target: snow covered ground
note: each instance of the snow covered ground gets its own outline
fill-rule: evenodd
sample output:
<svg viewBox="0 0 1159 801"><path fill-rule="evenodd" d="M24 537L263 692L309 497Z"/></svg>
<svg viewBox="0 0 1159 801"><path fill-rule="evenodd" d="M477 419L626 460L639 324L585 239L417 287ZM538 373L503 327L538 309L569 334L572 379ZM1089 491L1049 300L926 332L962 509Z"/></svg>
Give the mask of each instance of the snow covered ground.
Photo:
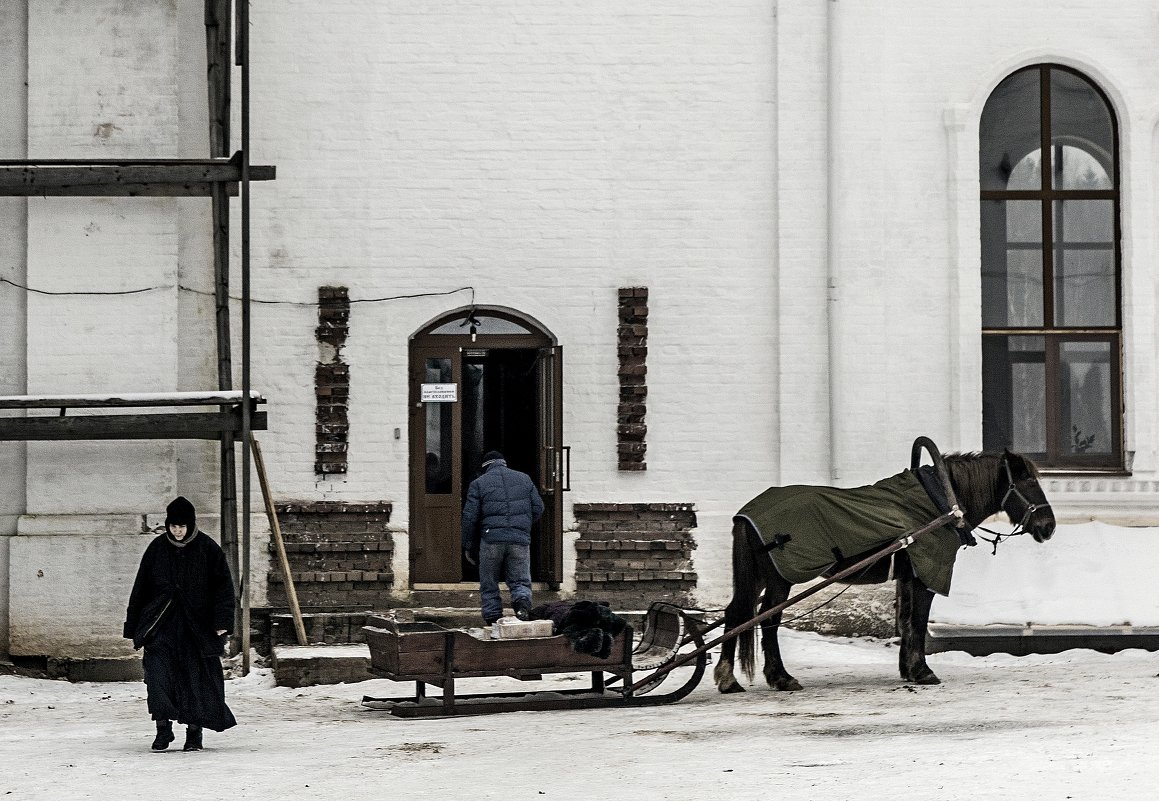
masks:
<svg viewBox="0 0 1159 801"><path fill-rule="evenodd" d="M241 725L223 734L206 732L206 751L150 753L152 734L141 684L76 684L0 675L0 799L342 799L584 799L923 799L1153 799L1159 796L1159 655L1135 650L1109 655L1077 650L1051 656L974 658L958 652L929 657L945 684L931 688L906 685L896 678L896 648L883 641L828 638L809 633L782 631L782 646L788 666L806 687L801 693L772 693L758 679L745 694L720 696L707 678L691 696L673 705L648 708L526 713L441 720L404 720L360 707L361 695L400 695L410 688L382 680L305 689L276 688L266 670L227 683L227 697ZM496 683L479 681L464 690Z"/></svg>

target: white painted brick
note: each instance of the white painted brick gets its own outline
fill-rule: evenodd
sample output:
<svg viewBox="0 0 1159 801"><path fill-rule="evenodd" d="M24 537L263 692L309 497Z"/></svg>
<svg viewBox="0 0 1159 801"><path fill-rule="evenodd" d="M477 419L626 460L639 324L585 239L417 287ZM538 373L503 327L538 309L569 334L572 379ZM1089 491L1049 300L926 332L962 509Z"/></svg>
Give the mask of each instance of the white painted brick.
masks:
<svg viewBox="0 0 1159 801"><path fill-rule="evenodd" d="M253 162L278 165L278 181L253 185L254 297L312 303L321 284L345 284L355 299L475 287L475 302L515 308L538 319L557 336L565 356L565 439L572 444L572 501L692 501L698 508L696 565L706 605L727 596L728 524L734 509L769 484L798 481L862 483L903 467L914 435L931 434L946 449L977 447L980 435L975 132L984 96L1006 73L1035 60L1062 60L1101 80L1117 106L1123 143L1127 422L1138 482L1154 481L1157 469L1155 218L1155 15L1149 4L1126 0L833 3L823 0L547 4L525 0L450 0L438 3L290 0L253 6ZM199 31L196 4L59 0L30 6L28 149L43 155L171 155L203 148L202 50L187 41ZM320 482L313 472L316 308L286 305L253 307L253 385L269 396L270 431L259 434L277 497L393 501L400 543L407 542L407 338L433 318L472 301L465 293L353 306L345 360L351 365L350 474ZM32 387L201 388L215 383L212 299L176 290L115 301L29 300L29 383ZM39 201L24 224L14 206L0 205L0 231L26 227L28 280L51 289L187 285L209 293L206 209L195 201ZM649 286L648 472L627 475L616 470L616 287ZM106 513L157 503L157 494L190 484L214 494L216 448L184 445L113 457ZM95 482L62 499L49 494L63 457L39 447L28 457L29 511L96 512L102 502ZM837 13L839 81L834 152L827 151L826 13ZM830 368L827 310L835 306L838 373ZM826 282L831 247L839 270L834 304ZM0 82L0 100L21 99L19 85ZM1087 490L1062 491L1075 515ZM830 442L830 391L835 399L836 442ZM835 194L827 195L830 154L835 168ZM1140 500L1134 522L1156 512ZM948 108L962 118L947 128Z"/></svg>

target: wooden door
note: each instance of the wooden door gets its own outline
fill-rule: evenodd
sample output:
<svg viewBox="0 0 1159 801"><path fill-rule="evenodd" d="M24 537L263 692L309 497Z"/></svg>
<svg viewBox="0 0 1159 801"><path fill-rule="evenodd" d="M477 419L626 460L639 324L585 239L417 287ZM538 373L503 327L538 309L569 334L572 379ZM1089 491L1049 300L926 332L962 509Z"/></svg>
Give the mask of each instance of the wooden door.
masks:
<svg viewBox="0 0 1159 801"><path fill-rule="evenodd" d="M451 345L412 348L410 370L410 428L411 460L410 567L412 583L455 583L461 580L460 526L463 496L461 456L461 420L457 395L461 382L461 348Z"/></svg>
<svg viewBox="0 0 1159 801"><path fill-rule="evenodd" d="M570 469L570 450L563 446L562 415L562 349L559 345L540 349L537 361L537 441L539 451L537 484L546 508L538 526L537 548L533 554L533 573L545 581L557 585L562 579L562 542L563 492L568 489L566 480Z"/></svg>

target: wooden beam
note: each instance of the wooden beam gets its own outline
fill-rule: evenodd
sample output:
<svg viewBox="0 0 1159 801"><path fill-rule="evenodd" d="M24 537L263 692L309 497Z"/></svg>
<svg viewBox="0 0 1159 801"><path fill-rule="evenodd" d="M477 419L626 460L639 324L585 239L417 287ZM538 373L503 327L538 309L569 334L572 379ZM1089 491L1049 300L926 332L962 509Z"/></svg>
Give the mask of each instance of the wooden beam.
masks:
<svg viewBox="0 0 1159 801"><path fill-rule="evenodd" d="M231 143L231 92L232 0L204 0L207 58L207 87L209 138L209 154L214 157L226 157ZM232 390L232 371L229 286L230 226L229 191L237 193L237 183L215 184L212 193L211 221L216 314L215 322L219 390ZM236 457L233 434L223 433L220 442L220 537L235 584L235 594L240 597L242 588L237 540ZM241 632L242 615L239 603L236 608L234 630Z"/></svg>
<svg viewBox="0 0 1159 801"><path fill-rule="evenodd" d="M180 439L219 440L223 432L239 432L241 427L240 413L235 412L122 415L90 415L71 417L24 417L0 418L0 441L116 440L163 439ZM264 411L251 414L251 430L266 430L267 416Z"/></svg>
<svg viewBox="0 0 1159 801"><path fill-rule="evenodd" d="M211 196L215 184L223 184L229 195L236 196L241 175L241 165L232 160L191 160L187 162L114 164L46 164L0 165L0 196ZM251 166L248 173L251 180L274 180L277 170L272 166Z"/></svg>
<svg viewBox="0 0 1159 801"><path fill-rule="evenodd" d="M204 183L174 184L170 183L158 183L154 184L115 184L84 186L52 186L42 185L22 187L0 187L0 196L15 197L210 197L216 184ZM225 193L232 198L239 195L238 183L225 183Z"/></svg>
<svg viewBox="0 0 1159 801"><path fill-rule="evenodd" d="M241 404L243 400L241 391L189 391L183 392L101 394L43 395L28 395L0 396L0 409L58 408L137 407L194 406L216 405L220 406ZM257 404L266 403L265 398L255 391L251 391L251 402Z"/></svg>
<svg viewBox="0 0 1159 801"><path fill-rule="evenodd" d="M207 75L210 153L214 156L222 156L226 154L230 141L231 78L231 45L232 25L231 0L204 0L204 22L206 29Z"/></svg>

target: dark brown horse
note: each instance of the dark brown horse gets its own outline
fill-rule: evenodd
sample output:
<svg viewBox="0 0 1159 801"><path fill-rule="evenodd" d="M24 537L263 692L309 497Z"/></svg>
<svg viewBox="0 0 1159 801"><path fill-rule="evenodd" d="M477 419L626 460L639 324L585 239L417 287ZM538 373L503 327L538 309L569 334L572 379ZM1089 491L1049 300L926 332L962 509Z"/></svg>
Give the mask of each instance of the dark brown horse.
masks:
<svg viewBox="0 0 1159 801"><path fill-rule="evenodd" d="M1030 460L1016 453L991 453L952 454L944 456L944 468L970 530L1000 510L1040 543L1052 537L1056 521L1039 483L1036 467ZM781 575L768 553L777 543L764 542L749 518L737 516L733 530L733 598L726 610L725 627L727 631L753 618L760 600L760 611L768 610L788 599L793 584ZM903 680L919 684L937 684L941 682L927 664L925 653L926 632L934 593L916 574L908 552L900 549L893 557L893 574L896 580L897 628L900 636L899 671ZM761 624L765 677L769 686L779 690L799 690L802 686L787 672L781 658L777 638L781 615L777 613ZM737 639L726 640L713 675L720 692L743 692L732 671ZM754 672L754 629L740 635L740 665L750 680ZM832 514L832 502L840 502L842 493L855 493L860 490L826 490L829 505L805 509L805 519ZM851 565L868 554L859 554L829 567L830 575L846 564ZM888 579L888 569L871 570L879 582ZM889 568L885 558L874 568ZM805 538L809 532L799 530L793 534Z"/></svg>

